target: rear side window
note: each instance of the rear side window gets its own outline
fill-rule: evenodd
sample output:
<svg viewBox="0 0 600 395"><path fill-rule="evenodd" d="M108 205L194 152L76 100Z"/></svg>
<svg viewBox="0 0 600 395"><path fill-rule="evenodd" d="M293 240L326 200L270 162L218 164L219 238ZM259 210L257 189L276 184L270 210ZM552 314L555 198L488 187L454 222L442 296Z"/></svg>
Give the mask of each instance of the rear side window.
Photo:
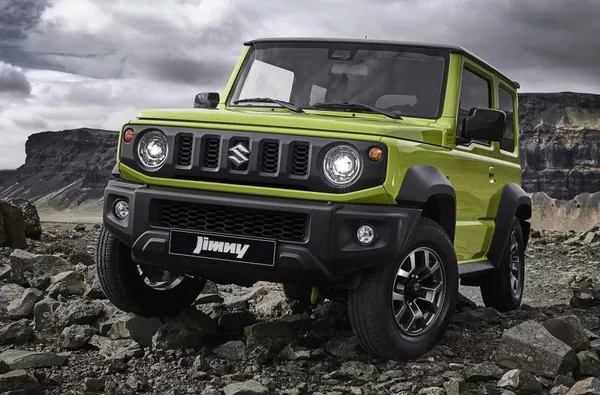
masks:
<svg viewBox="0 0 600 395"><path fill-rule="evenodd" d="M491 108L491 85L489 81L482 77L472 72L467 69L463 69L458 118L458 135L462 137L463 127L463 120L470 115L469 114L472 108ZM489 143L489 141L479 141L485 143Z"/></svg>
<svg viewBox="0 0 600 395"><path fill-rule="evenodd" d="M515 146L515 138L513 121L514 119L514 99L513 95L501 87L499 87L499 110L506 112L506 125L503 139L500 144L500 148L505 151L514 152Z"/></svg>

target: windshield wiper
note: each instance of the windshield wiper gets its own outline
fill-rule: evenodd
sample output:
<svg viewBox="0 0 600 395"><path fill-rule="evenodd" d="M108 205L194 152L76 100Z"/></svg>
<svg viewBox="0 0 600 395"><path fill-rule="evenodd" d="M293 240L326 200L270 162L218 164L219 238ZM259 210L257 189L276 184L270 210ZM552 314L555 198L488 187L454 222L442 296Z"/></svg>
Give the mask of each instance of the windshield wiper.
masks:
<svg viewBox="0 0 600 395"><path fill-rule="evenodd" d="M359 103L349 103L345 102L343 103L317 103L312 106L312 108L322 109L341 110L366 110L375 113L387 116L387 117L395 119L403 119L400 115L394 112L368 105Z"/></svg>
<svg viewBox="0 0 600 395"><path fill-rule="evenodd" d="M234 104L251 102L262 103L274 103L293 111L300 113L305 112L301 108L296 106L291 103L284 101L276 99L265 97L258 97L254 98L247 98L234 101Z"/></svg>

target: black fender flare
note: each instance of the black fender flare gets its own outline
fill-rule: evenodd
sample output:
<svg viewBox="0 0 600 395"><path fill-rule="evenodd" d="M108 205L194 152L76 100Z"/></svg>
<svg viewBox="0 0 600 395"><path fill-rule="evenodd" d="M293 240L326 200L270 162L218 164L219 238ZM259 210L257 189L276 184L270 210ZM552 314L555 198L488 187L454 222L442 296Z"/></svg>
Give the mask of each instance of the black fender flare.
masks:
<svg viewBox="0 0 600 395"><path fill-rule="evenodd" d="M435 196L442 199L443 205L440 209L440 224L446 231L453 242L456 225L456 193L454 188L447 177L434 167L426 165L414 165L407 170L396 198L396 203L400 205L414 206L423 208L425 204L431 197Z"/></svg>
<svg viewBox="0 0 600 395"><path fill-rule="evenodd" d="M526 246L528 242L530 227L530 223L527 221L531 218L532 206L531 199L527 193L518 184L510 183L503 187L497 212L494 220L495 224L495 229L487 256L489 261L497 268L500 266L502 257L509 241L509 230L514 217L517 217L520 221L523 229L524 241Z"/></svg>

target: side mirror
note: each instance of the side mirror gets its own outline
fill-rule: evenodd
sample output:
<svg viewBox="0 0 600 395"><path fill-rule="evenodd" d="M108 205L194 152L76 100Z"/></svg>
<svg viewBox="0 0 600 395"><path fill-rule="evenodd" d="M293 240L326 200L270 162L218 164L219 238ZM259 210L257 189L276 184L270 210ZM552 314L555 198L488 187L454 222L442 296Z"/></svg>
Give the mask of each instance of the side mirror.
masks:
<svg viewBox="0 0 600 395"><path fill-rule="evenodd" d="M463 128L463 137L472 140L495 141L501 141L504 135L506 120L506 114L502 111L493 109L473 108L470 112L469 116L464 119Z"/></svg>
<svg viewBox="0 0 600 395"><path fill-rule="evenodd" d="M220 97L219 93L213 92L204 92L196 95L194 102L194 108L198 108L215 109L220 101Z"/></svg>

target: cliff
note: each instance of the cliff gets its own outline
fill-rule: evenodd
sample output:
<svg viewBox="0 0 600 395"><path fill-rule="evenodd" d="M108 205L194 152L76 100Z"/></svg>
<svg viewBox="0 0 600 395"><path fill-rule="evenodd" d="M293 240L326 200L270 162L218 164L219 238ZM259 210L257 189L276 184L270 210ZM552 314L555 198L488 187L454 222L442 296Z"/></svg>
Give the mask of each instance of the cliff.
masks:
<svg viewBox="0 0 600 395"><path fill-rule="evenodd" d="M3 172L0 176L5 179L0 186L0 198L10 198L17 197L31 200L40 205L60 210L73 207L89 201L96 201L102 198L104 188L114 166L118 137L117 132L104 130L83 128L54 132L44 132L31 135L26 142L26 163L12 172Z"/></svg>
<svg viewBox="0 0 600 395"><path fill-rule="evenodd" d="M523 169L523 187L529 192L545 192L549 197L559 199L571 199L580 194L600 191L600 95L584 94L565 92L548 94L520 94L519 99L519 112L521 127L521 158Z"/></svg>

